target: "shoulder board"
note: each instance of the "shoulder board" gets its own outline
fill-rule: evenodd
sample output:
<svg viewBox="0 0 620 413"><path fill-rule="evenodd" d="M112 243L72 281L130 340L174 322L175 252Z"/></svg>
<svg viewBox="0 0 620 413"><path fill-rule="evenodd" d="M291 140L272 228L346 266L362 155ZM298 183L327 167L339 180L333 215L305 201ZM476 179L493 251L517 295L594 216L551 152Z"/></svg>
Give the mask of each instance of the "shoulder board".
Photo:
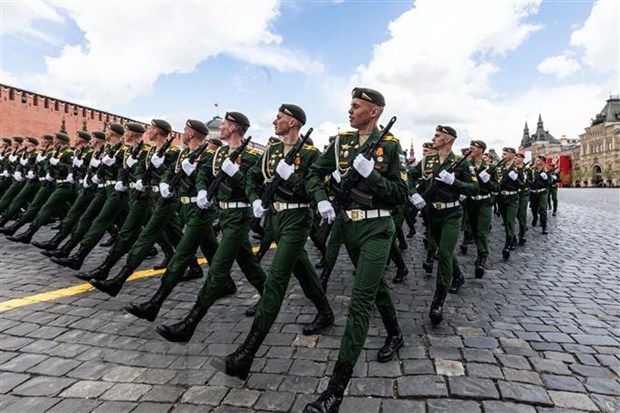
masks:
<svg viewBox="0 0 620 413"><path fill-rule="evenodd" d="M118 149L121 150L125 150L123 151L129 150L129 147L125 145L123 145Z"/></svg>
<svg viewBox="0 0 620 413"><path fill-rule="evenodd" d="M175 152L179 152L181 150L176 146L170 146L167 151Z"/></svg>
<svg viewBox="0 0 620 413"><path fill-rule="evenodd" d="M252 148L246 148L246 152L249 154L254 155L261 155L259 154L261 153L256 150Z"/></svg>
<svg viewBox="0 0 620 413"><path fill-rule="evenodd" d="M268 141L268 145L266 146L274 146L280 143L281 143L283 142L279 140L277 141Z"/></svg>
<svg viewBox="0 0 620 413"><path fill-rule="evenodd" d="M319 150L315 146L311 145L304 144L302 148L302 149L307 150L318 152Z"/></svg>
<svg viewBox="0 0 620 413"><path fill-rule="evenodd" d="M74 153L74 149L70 148L69 148L63 152L66 154L72 154Z"/></svg>
<svg viewBox="0 0 620 413"><path fill-rule="evenodd" d="M215 152L215 150L213 149L208 149L204 151L207 153L209 153L214 154Z"/></svg>
<svg viewBox="0 0 620 413"><path fill-rule="evenodd" d="M346 132L341 132L337 135L342 136L351 136L355 135L356 131L344 131Z"/></svg>
<svg viewBox="0 0 620 413"><path fill-rule="evenodd" d="M142 151L144 151L148 152L151 148L151 146L147 144L143 145Z"/></svg>
<svg viewBox="0 0 620 413"><path fill-rule="evenodd" d="M399 143L399 140L397 138L390 134L389 134L382 140L390 142L395 142Z"/></svg>

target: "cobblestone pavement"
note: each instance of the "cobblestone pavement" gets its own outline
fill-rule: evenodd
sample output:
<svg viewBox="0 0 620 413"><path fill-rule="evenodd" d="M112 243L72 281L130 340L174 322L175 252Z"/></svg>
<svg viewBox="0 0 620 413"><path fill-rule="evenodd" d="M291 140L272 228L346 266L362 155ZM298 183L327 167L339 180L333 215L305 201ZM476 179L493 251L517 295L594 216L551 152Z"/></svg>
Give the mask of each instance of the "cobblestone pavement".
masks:
<svg viewBox="0 0 620 413"><path fill-rule="evenodd" d="M420 233L410 240L405 256L412 270L406 283L393 288L406 343L397 360L382 364L374 361L384 333L379 316L371 319L370 333L340 412L502 412L611 412L620 411L620 307L619 286L620 194L619 190L561 189L559 215L550 219L550 235L542 236L539 228L529 228L527 245L518 248L509 262L501 261L502 224L495 218L492 234L491 271L480 281L473 277L474 252L459 257L468 280L457 296L449 295L444 313L446 321L436 328L427 320L435 277L427 277L421 268L423 251ZM302 326L313 318L314 311L294 280L280 315L256 358L250 378L244 383L213 371L209 359L233 351L249 331L251 320L244 317L244 310L257 298L236 267L233 273L239 292L218 302L202 322L189 345L175 345L164 340L153 331L156 324L177 322L192 306L202 280L180 284L153 325L120 311L124 305L150 297L158 287L158 276L131 281L116 299L92 291L0 312L0 410L7 412L200 412L301 411L304 405L326 387L337 353L346 317L351 278L351 264L343 251L327 293L337 314L336 324L321 336L302 336ZM45 260L34 247L15 244L0 238L1 302L80 284L72 273ZM104 260L100 246L86 264L89 269ZM45 230L36 239L47 238L50 232ZM395 269L391 266L385 276L391 278ZM316 260L316 250L309 246L310 255ZM152 266L158 258L145 263ZM270 252L263 263L269 264Z"/></svg>

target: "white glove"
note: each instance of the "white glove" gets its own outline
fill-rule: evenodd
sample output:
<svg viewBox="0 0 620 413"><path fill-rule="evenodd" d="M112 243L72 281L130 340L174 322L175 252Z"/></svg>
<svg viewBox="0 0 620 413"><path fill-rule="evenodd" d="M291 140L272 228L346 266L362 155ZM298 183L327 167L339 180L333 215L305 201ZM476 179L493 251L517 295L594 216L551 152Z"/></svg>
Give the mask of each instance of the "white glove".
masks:
<svg viewBox="0 0 620 413"><path fill-rule="evenodd" d="M3 170L2 175L4 177L8 177L6 178L10 177L10 175L8 171L9 170Z"/></svg>
<svg viewBox="0 0 620 413"><path fill-rule="evenodd" d="M341 176L338 170L336 170L331 174L334 179L337 183L340 183L341 181Z"/></svg>
<svg viewBox="0 0 620 413"><path fill-rule="evenodd" d="M42 154L38 154L36 158L36 163L41 163L44 159L45 161L46 157L41 155Z"/></svg>
<svg viewBox="0 0 620 413"><path fill-rule="evenodd" d="M543 180L547 180L548 178L547 174L545 172L541 172L540 175L540 176Z"/></svg>
<svg viewBox="0 0 620 413"><path fill-rule="evenodd" d="M33 172L35 171L29 170L27 174L27 178L31 180L35 179L36 178L36 174Z"/></svg>
<svg viewBox="0 0 620 413"><path fill-rule="evenodd" d="M262 206L262 202L259 198L252 203L253 213L255 218L261 218L264 214L265 210Z"/></svg>
<svg viewBox="0 0 620 413"><path fill-rule="evenodd" d="M74 157L73 160L72 165L77 168L79 168L83 166L84 160L77 157Z"/></svg>
<svg viewBox="0 0 620 413"><path fill-rule="evenodd" d="M165 156L161 157L158 156L156 152L152 157L151 160L151 162L156 169L157 169L162 165L163 165L165 158Z"/></svg>
<svg viewBox="0 0 620 413"><path fill-rule="evenodd" d="M103 163L107 166L111 166L116 162L116 158L114 157L110 157L109 155L105 155L102 160Z"/></svg>
<svg viewBox="0 0 620 413"><path fill-rule="evenodd" d="M230 177L234 176L239 170L239 166L235 163L231 162L228 158L226 159L225 159L221 166L222 171L228 175Z"/></svg>
<svg viewBox="0 0 620 413"><path fill-rule="evenodd" d="M59 159L54 157L53 157L49 159L50 164L54 166L55 166L59 163Z"/></svg>
<svg viewBox="0 0 620 413"><path fill-rule="evenodd" d="M14 179L18 182L22 182L24 178L23 177L21 172L19 171L15 171L13 175Z"/></svg>
<svg viewBox="0 0 620 413"><path fill-rule="evenodd" d="M199 190L197 196L197 206L202 209L206 209L210 207L212 203L208 201L208 195L206 190Z"/></svg>
<svg viewBox="0 0 620 413"><path fill-rule="evenodd" d="M97 175L93 175L91 179L93 183L97 185L101 183L102 182Z"/></svg>
<svg viewBox="0 0 620 413"><path fill-rule="evenodd" d="M295 165L293 164L290 165L283 160L281 160L278 164L276 168L276 172L283 180L287 181L294 172L295 168Z"/></svg>
<svg viewBox="0 0 620 413"><path fill-rule="evenodd" d="M508 175L513 181L518 179L518 174L514 171L510 171L508 174Z"/></svg>
<svg viewBox="0 0 620 413"><path fill-rule="evenodd" d="M101 163L101 161L93 157L94 158L91 158L89 165L93 168L98 168Z"/></svg>
<svg viewBox="0 0 620 413"><path fill-rule="evenodd" d="M66 178L66 181L69 183L74 184L75 182L75 180L73 176L73 173L69 173Z"/></svg>
<svg viewBox="0 0 620 413"><path fill-rule="evenodd" d="M182 168L186 175L189 176L194 172L196 168L196 164L189 161L187 158L182 161Z"/></svg>
<svg viewBox="0 0 620 413"><path fill-rule="evenodd" d="M448 185L453 185L454 181L455 181L455 177L454 173L450 172L445 171L447 170L442 170L436 179L441 182L445 183Z"/></svg>
<svg viewBox="0 0 620 413"><path fill-rule="evenodd" d="M135 184L134 189L135 189L141 192L144 191L144 187L141 179L138 179Z"/></svg>
<svg viewBox="0 0 620 413"><path fill-rule="evenodd" d="M136 159L131 156L127 159L126 163L129 168L133 167L138 161L138 159Z"/></svg>
<svg viewBox="0 0 620 413"><path fill-rule="evenodd" d="M82 184L85 189L89 188L90 186L89 182L88 184L88 179L86 178L84 179Z"/></svg>
<svg viewBox="0 0 620 413"><path fill-rule="evenodd" d="M159 188L161 196L166 199L171 197L173 195L172 194L169 189L169 185L168 184L164 182L160 182L159 184Z"/></svg>
<svg viewBox="0 0 620 413"><path fill-rule="evenodd" d="M353 166L362 177L367 178L373 170L374 166L374 159L367 160L362 154L358 154L353 162Z"/></svg>
<svg viewBox="0 0 620 413"><path fill-rule="evenodd" d="M557 180L557 175L553 174L552 173L551 177L553 180Z"/></svg>
<svg viewBox="0 0 620 413"><path fill-rule="evenodd" d="M50 182L53 182L54 180L54 179L48 172L45 177L45 181L46 180Z"/></svg>
<svg viewBox="0 0 620 413"><path fill-rule="evenodd" d="M25 166L28 162L29 161L25 158L21 158L20 161L19 161L22 166Z"/></svg>
<svg viewBox="0 0 620 413"><path fill-rule="evenodd" d="M422 197L422 196L417 193L414 193L409 199L412 204L418 209L423 209L426 204L426 203Z"/></svg>
<svg viewBox="0 0 620 413"><path fill-rule="evenodd" d="M127 190L127 188L125 185L124 186L122 181L117 181L115 184L114 189L119 192L123 192Z"/></svg>
<svg viewBox="0 0 620 413"><path fill-rule="evenodd" d="M484 171L480 172L479 177L480 178L482 182L487 183L490 179L491 176L490 175L486 170L482 170Z"/></svg>
<svg viewBox="0 0 620 413"><path fill-rule="evenodd" d="M0 154L0 161L4 160L4 155Z"/></svg>
<svg viewBox="0 0 620 413"><path fill-rule="evenodd" d="M13 163L17 160L17 156L15 155L11 155L9 156L9 160L12 164Z"/></svg>
<svg viewBox="0 0 620 413"><path fill-rule="evenodd" d="M460 195L459 197L459 201L462 203L463 202L467 199L467 196L463 195Z"/></svg>
<svg viewBox="0 0 620 413"><path fill-rule="evenodd" d="M328 223L332 223L334 220L336 216L335 211L332 205L329 201L325 200L322 201L321 201L317 204L317 208L322 218L325 219Z"/></svg>

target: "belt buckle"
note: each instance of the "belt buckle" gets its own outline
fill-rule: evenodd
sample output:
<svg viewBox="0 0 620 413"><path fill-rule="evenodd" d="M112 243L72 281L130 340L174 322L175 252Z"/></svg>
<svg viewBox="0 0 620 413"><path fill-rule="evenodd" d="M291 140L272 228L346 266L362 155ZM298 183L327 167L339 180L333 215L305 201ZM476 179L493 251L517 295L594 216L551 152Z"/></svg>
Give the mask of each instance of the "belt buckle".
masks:
<svg viewBox="0 0 620 413"><path fill-rule="evenodd" d="M277 201L272 205L274 205L274 209L279 212L280 210L281 212L282 204L280 201Z"/></svg>
<svg viewBox="0 0 620 413"><path fill-rule="evenodd" d="M219 204L219 208L222 209L226 209L226 203L222 201L220 201Z"/></svg>
<svg viewBox="0 0 620 413"><path fill-rule="evenodd" d="M361 214L362 210L358 209L356 209L350 211L351 219L353 221L360 221L361 219Z"/></svg>
<svg viewBox="0 0 620 413"><path fill-rule="evenodd" d="M184 196L180 198L181 203L184 204L188 204L189 202L189 198L190 197Z"/></svg>

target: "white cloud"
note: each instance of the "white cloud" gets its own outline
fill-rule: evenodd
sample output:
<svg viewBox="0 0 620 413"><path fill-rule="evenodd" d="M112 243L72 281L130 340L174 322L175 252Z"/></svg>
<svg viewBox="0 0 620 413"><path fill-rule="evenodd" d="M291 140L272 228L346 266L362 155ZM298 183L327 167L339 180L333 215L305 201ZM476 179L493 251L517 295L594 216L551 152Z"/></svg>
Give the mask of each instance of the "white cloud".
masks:
<svg viewBox="0 0 620 413"><path fill-rule="evenodd" d="M576 60L566 55L559 55L547 58L540 63L537 67L538 71L543 74L548 74L555 75L559 79L565 78L579 70L580 66Z"/></svg>
<svg viewBox="0 0 620 413"><path fill-rule="evenodd" d="M0 36L10 35L22 38L33 38L53 44L57 44L58 40L38 28L42 20L55 23L62 23L64 19L50 4L41 0L27 0L25 1L2 1L0 5L2 17L2 21L0 25Z"/></svg>
<svg viewBox="0 0 620 413"><path fill-rule="evenodd" d="M0 83L7 85L18 87L22 87L19 80L15 76L10 73L0 69Z"/></svg>
<svg viewBox="0 0 620 413"><path fill-rule="evenodd" d="M618 72L620 59L620 31L618 23L620 20L620 3L616 0L599 0L593 5L591 13L581 29L574 31L571 37L571 45L577 47L581 47L585 49L583 58L583 62L592 69L602 72Z"/></svg>
<svg viewBox="0 0 620 413"><path fill-rule="evenodd" d="M84 45L65 45L58 56L45 56L47 72L33 77L33 88L49 94L101 107L128 101L134 97L151 94L154 83L163 75L188 73L194 71L200 62L227 53L243 61L284 71L317 72L323 69L321 64L300 53L281 46L282 38L272 30L271 24L279 15L279 2L275 0L256 2L148 2L131 2L114 0L104 2L66 1L54 4L63 9L84 33Z"/></svg>

